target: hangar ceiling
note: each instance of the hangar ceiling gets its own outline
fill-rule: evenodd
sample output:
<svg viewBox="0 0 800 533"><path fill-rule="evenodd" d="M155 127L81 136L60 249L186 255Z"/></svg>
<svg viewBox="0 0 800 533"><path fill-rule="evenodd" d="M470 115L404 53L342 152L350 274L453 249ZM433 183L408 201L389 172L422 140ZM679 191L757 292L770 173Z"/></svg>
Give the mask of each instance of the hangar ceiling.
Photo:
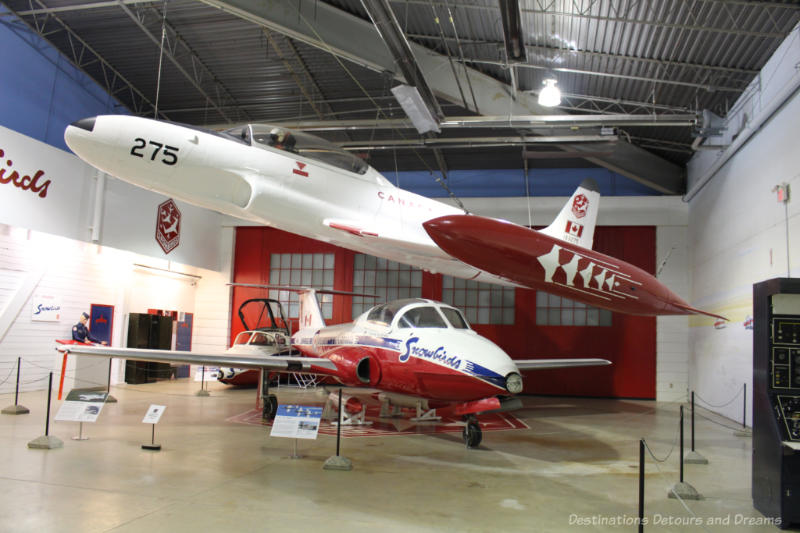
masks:
<svg viewBox="0 0 800 533"><path fill-rule="evenodd" d="M249 122L281 123L316 132L361 154L380 170L603 166L671 195L685 193L685 165L693 152L698 130L709 125L702 115L723 117L759 73L760 69L800 19L800 5L793 1L705 0L298 0L276 1L220 0L0 0L0 21L12 28L31 27L118 99L131 113L216 128ZM403 82L418 87L423 103L439 120L441 133L419 134L390 90ZM545 78L555 78L563 94L560 106L541 107L536 100Z"/></svg>

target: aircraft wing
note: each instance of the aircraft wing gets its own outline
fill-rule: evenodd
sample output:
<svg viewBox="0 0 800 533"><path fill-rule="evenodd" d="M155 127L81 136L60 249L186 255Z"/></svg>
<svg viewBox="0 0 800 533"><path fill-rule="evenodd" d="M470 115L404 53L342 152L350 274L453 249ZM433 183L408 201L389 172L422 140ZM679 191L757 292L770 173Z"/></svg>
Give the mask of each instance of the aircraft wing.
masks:
<svg viewBox="0 0 800 533"><path fill-rule="evenodd" d="M103 346L69 345L57 346L58 351L71 354L123 358L129 360L201 365L273 370L277 371L315 373L328 375L336 373L337 368L334 362L328 359L297 356L272 356L258 357L221 353L207 353L127 348L118 348Z"/></svg>
<svg viewBox="0 0 800 533"><path fill-rule="evenodd" d="M512 360L520 371L529 370L538 370L571 367L594 366L604 366L613 364L609 360L598 358L580 358L576 359L544 359Z"/></svg>

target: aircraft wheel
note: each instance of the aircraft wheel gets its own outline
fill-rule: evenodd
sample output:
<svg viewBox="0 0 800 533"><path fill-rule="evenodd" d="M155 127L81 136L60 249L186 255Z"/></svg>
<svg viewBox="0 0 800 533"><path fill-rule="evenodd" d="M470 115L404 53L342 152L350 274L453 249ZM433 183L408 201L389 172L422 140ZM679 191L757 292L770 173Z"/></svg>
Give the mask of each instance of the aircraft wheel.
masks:
<svg viewBox="0 0 800 533"><path fill-rule="evenodd" d="M275 418L277 411L278 405L278 401L276 395L270 395L265 399L261 417L265 420L271 420Z"/></svg>
<svg viewBox="0 0 800 533"><path fill-rule="evenodd" d="M469 420L463 430L462 435L467 448L476 448L479 446L482 439L482 431L479 424L476 420Z"/></svg>

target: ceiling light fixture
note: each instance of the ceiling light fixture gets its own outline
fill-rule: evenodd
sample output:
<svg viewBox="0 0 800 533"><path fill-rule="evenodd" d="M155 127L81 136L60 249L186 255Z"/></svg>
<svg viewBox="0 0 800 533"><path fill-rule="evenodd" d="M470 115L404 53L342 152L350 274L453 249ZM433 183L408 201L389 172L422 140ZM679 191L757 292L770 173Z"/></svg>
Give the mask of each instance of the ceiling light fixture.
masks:
<svg viewBox="0 0 800 533"><path fill-rule="evenodd" d="M559 105L561 102L561 92L555 85L557 80L550 78L543 80L544 88L539 92L538 101L539 104L546 107L553 107Z"/></svg>

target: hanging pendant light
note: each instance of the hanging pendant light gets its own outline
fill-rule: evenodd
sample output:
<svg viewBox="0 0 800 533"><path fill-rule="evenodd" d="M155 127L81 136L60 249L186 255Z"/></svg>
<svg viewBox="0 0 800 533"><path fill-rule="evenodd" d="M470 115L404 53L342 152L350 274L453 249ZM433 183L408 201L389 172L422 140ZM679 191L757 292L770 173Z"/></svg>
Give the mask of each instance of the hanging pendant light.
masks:
<svg viewBox="0 0 800 533"><path fill-rule="evenodd" d="M559 105L561 102L561 95L560 90L555 86L558 81L552 78L548 78L543 81L544 88L539 92L538 101L539 104L546 107L553 107Z"/></svg>

